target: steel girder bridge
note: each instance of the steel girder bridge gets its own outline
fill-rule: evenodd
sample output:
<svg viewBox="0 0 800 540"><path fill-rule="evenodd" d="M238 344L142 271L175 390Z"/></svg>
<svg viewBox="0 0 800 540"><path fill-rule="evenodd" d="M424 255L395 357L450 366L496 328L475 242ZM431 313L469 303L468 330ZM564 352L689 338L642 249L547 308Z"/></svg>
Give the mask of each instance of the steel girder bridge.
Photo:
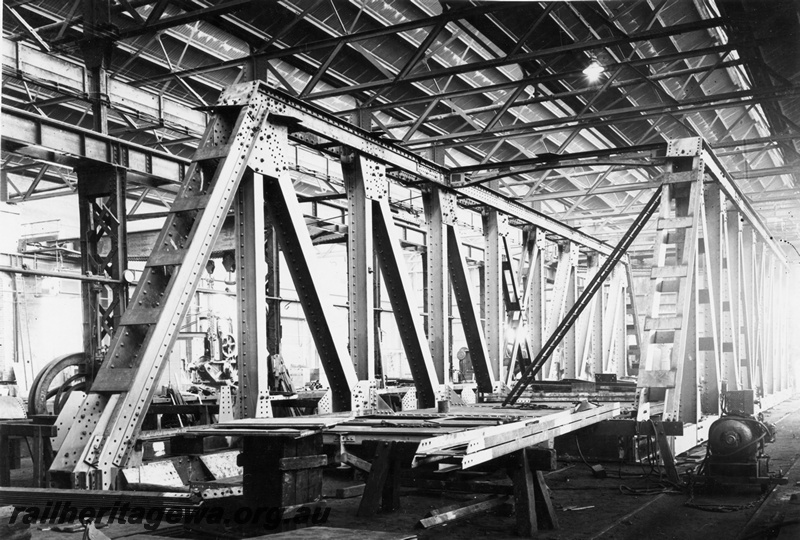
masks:
<svg viewBox="0 0 800 540"><path fill-rule="evenodd" d="M788 391L788 338L785 325L786 298L779 293L788 273L784 256L712 152L699 138L676 140L663 149L663 172L651 178L660 188L642 221L658 211L656 256L638 303L632 290L637 283L624 252L479 185L472 185L464 170L455 172L261 84L248 82L225 91L214 109L202 142L191 161L9 108L3 110L5 150L66 163L78 170L84 266L92 276L82 278L91 289L84 295L90 351L97 351L103 338L109 344L85 398L62 410L56 457L49 474L61 486L112 488L118 469L137 465L136 441L182 319L229 213L234 215L240 350L237 418L271 417L271 396L265 361L271 350L265 297L250 291L262 290L267 266L274 266L275 251L263 252L264 236L273 234L287 260L330 387L319 408L364 414L377 408L374 274L375 260L385 281L414 382L414 390L402 401L405 409L433 407L437 401L455 399L449 361L448 289L452 287L472 359L478 400L527 401L526 389L534 380L591 379L597 374L633 375L631 357L641 356L632 422L654 417L683 424L684 436L674 439L675 450L687 449L704 440L704 430L720 411L720 395L726 390L753 388L766 404ZM321 285L320 268L289 172L293 145L311 140L338 146L346 184L349 323L350 336L337 335L331 330L332 305ZM124 277L126 214L116 211L128 183L177 186L165 223L132 294ZM427 289L427 322L424 326L414 301L388 195L391 182L419 188L425 198ZM473 288L458 225L458 213L478 207L482 215L485 253L482 303ZM94 297L100 283L116 293L111 303L101 307ZM508 238L513 229L523 229L521 250L512 255ZM555 255L549 288L545 254L549 248ZM112 246L98 262L98 246L103 235ZM477 305L484 303L483 325ZM474 390L457 388L465 397ZM619 245L633 239L635 229Z"/></svg>

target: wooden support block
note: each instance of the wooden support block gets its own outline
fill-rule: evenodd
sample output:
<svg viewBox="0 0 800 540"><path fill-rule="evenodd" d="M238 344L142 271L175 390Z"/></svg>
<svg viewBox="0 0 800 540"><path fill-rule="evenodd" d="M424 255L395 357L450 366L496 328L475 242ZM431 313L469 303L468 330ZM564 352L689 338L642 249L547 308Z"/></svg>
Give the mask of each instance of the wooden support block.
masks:
<svg viewBox="0 0 800 540"><path fill-rule="evenodd" d="M373 460L371 469L357 514L360 517L368 517L374 515L377 511L382 499L384 486L391 467L392 456L395 442L382 441L377 444L375 459Z"/></svg>
<svg viewBox="0 0 800 540"><path fill-rule="evenodd" d="M543 471L551 471L557 469L557 453L555 448L532 447L526 450L528 462L532 470Z"/></svg>
<svg viewBox="0 0 800 540"><path fill-rule="evenodd" d="M358 484L358 485L341 488L336 489L335 497L339 499L351 498L363 495L365 488L365 484Z"/></svg>
<svg viewBox="0 0 800 540"><path fill-rule="evenodd" d="M392 512L400 509L400 481L401 477L400 468L400 461L397 457L394 451L390 459L389 468L386 479L383 486L381 508L382 512Z"/></svg>
<svg viewBox="0 0 800 540"><path fill-rule="evenodd" d="M297 470L308 469L327 466L328 462L328 457L324 454L319 455L315 455L292 457L283 458L278 461L278 468L281 470Z"/></svg>
<svg viewBox="0 0 800 540"><path fill-rule="evenodd" d="M522 537L535 537L538 530L534 485L534 475L530 465L527 449L515 452L516 463L509 473L513 481L514 491L516 524L517 534Z"/></svg>
<svg viewBox="0 0 800 540"><path fill-rule="evenodd" d="M501 505L506 503L508 496L500 496L498 497L491 497L483 501L466 505L459 508L455 509L426 518L421 519L416 526L427 529L434 526L452 522L456 520L465 518Z"/></svg>

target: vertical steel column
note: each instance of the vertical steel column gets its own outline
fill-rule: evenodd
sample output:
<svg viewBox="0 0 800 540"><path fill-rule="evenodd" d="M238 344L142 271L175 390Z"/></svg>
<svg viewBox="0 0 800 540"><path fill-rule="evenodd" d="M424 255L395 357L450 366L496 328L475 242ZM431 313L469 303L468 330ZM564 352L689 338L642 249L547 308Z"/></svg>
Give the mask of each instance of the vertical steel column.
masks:
<svg viewBox="0 0 800 540"><path fill-rule="evenodd" d="M574 288L576 284L575 268L578 262L578 245L569 242L559 246L560 251L547 319L545 335L549 338L558 326L563 316L574 303ZM563 362L565 345L561 345L556 353L548 358L542 370L543 377L547 379L560 380L564 369ZM574 328L571 327L563 341L574 341ZM569 300L571 295L573 299L571 303ZM572 294L569 289L573 289Z"/></svg>
<svg viewBox="0 0 800 540"><path fill-rule="evenodd" d="M378 271L373 271L373 300L376 307L374 311L374 341L375 345L374 350L375 366L376 378L384 378L385 372L382 362L382 357L381 346L382 336L381 323L383 310L382 307L382 298L381 273ZM379 264L377 253L373 253L373 269L379 269Z"/></svg>
<svg viewBox="0 0 800 540"><path fill-rule="evenodd" d="M483 281L484 287L484 332L493 373L496 380L504 381L503 362L504 332L502 326L505 317L503 304L502 275L502 236L506 234L507 217L500 214L494 210L490 210L483 216L483 226L485 246L485 256Z"/></svg>
<svg viewBox="0 0 800 540"><path fill-rule="evenodd" d="M385 186L377 187L373 177L379 166L377 162L358 154L351 154L341 161L346 186L349 218L347 246L348 266L348 291L350 351L359 380L373 380L375 376L375 364L374 360L375 340L374 322L373 259L374 253L372 223L372 206L373 192L377 189L385 189Z"/></svg>
<svg viewBox="0 0 800 540"><path fill-rule="evenodd" d="M234 202L237 268L238 356L237 360L239 381L237 406L239 418L255 418L260 394L268 394L268 356L270 352L267 347L267 307L265 293L267 266L264 255L265 237L264 198L264 177L247 172L242 180Z"/></svg>
<svg viewBox="0 0 800 540"><path fill-rule="evenodd" d="M780 365L781 367L779 380L780 382L780 390L785 390L790 387L791 375L789 367L789 319L791 315L789 312L789 295L785 293L789 290L789 267L779 267L780 277L780 290L781 311L779 331L781 339L779 354Z"/></svg>
<svg viewBox="0 0 800 540"><path fill-rule="evenodd" d="M755 233L751 226L744 223L740 230L739 238L740 246L740 274L742 278L742 328L744 344L743 346L744 354L747 360L747 389L754 389L758 386L757 375L755 371L755 344L756 340L754 295L755 289L755 258L754 243Z"/></svg>
<svg viewBox="0 0 800 540"><path fill-rule="evenodd" d="M535 241L537 245L536 258L530 262L532 267L530 272L531 280L527 297L528 338L531 351L536 355L544 343L546 316L546 284L544 260L544 244L545 240L544 231L537 229Z"/></svg>
<svg viewBox="0 0 800 540"><path fill-rule="evenodd" d="M626 319L627 311L626 307L627 289L628 287L625 273L623 269L619 267L615 270L617 274L614 279L618 280L619 293L616 298L617 302L615 312L616 320L613 331L613 350L610 357L614 360L614 370L618 378L620 378L627 375L627 351L628 353ZM613 284L612 280L612 290L614 290Z"/></svg>
<svg viewBox="0 0 800 540"><path fill-rule="evenodd" d="M268 376L267 385L277 385L277 381L274 375L274 367L273 357L279 356L281 351L281 310L280 273L280 252L277 236L273 226L271 217L268 213L262 212L264 222L264 256L266 267L266 273L264 291L267 298L265 307L266 313L266 349L269 356L266 363ZM269 60L256 56L244 64L243 69L242 80L253 81L268 81L269 71ZM258 187L262 192L263 198L263 181L262 186Z"/></svg>
<svg viewBox="0 0 800 540"><path fill-rule="evenodd" d="M619 268L615 268L609 284L602 320L603 333L602 338L602 352L600 373L613 373L619 375L624 367L622 357L625 351L624 340L625 327L624 329L625 293L622 273Z"/></svg>
<svg viewBox="0 0 800 540"><path fill-rule="evenodd" d="M264 251L267 273L265 291L267 298L267 328L266 332L267 348L270 355L269 367L270 373L274 372L272 357L281 354L281 303L279 299L281 295L280 278L280 253L277 236L272 219L268 212L264 216L265 236L265 247Z"/></svg>
<svg viewBox="0 0 800 540"><path fill-rule="evenodd" d="M774 392L774 373L773 342L774 326L775 322L774 317L774 288L773 257L771 252L765 247L762 258L762 273L763 277L762 286L762 293L760 296L760 300L763 306L763 320L761 329L761 333L763 337L763 347L762 360L764 380L763 395L768 396Z"/></svg>
<svg viewBox="0 0 800 540"><path fill-rule="evenodd" d="M777 261L771 249L767 254L767 293L764 298L767 315L765 322L767 345L766 353L764 359L767 374L766 378L767 382L765 386L765 395L770 395L776 393L778 369L776 369L777 360L776 337L776 331L779 324L778 315L776 307L779 295L782 294L776 280Z"/></svg>
<svg viewBox="0 0 800 540"><path fill-rule="evenodd" d="M719 264L719 251L716 247L720 241L720 214L721 194L718 184L704 185L704 203L700 208L700 221L702 237L703 254L698 261L695 309L697 313L696 347L697 351L697 376L695 381L697 389L695 400L698 404L693 422L697 422L705 415L720 415L719 409L721 356L717 317L717 304L720 263Z"/></svg>
<svg viewBox="0 0 800 540"><path fill-rule="evenodd" d="M118 280L127 264L126 244L126 210L125 205L126 171L100 165L96 171L79 170L79 206L81 230L82 268L84 275L88 272L98 275L108 274ZM89 99L92 109L93 129L99 133L108 134L108 83L106 71L110 63L112 47L112 42L104 36L110 28L110 3L100 0L83 0L83 30L85 39L80 48L89 77ZM103 308L100 303L101 286L84 282L81 287L82 295L84 331L83 335L84 351L87 361L87 375L93 377L95 364L101 362L103 354L102 348L116 327L127 302L127 286L112 287L110 308ZM98 251L98 244L105 231L111 241L111 259L125 258L114 268L105 268ZM109 316L108 309L112 312L113 316ZM84 234L92 237L84 239Z"/></svg>
<svg viewBox="0 0 800 540"><path fill-rule="evenodd" d="M765 255L767 247L754 233L753 251L754 255L753 259L755 280L754 297L753 303L755 315L755 371L757 375L756 396L762 396L766 395L765 389L767 384L764 364L766 355L765 342L766 325L765 320L766 307L764 302L766 291L765 266Z"/></svg>
<svg viewBox="0 0 800 540"><path fill-rule="evenodd" d="M81 44L82 53L85 65L89 73L89 99L92 109L93 129L104 134L108 134L108 103L109 105L107 70L110 64L113 47L113 42L107 37L112 30L110 14L110 2L103 0L83 0L83 18L84 40Z"/></svg>
<svg viewBox="0 0 800 540"><path fill-rule="evenodd" d="M564 372L558 377L559 379L572 378L567 374L571 371L574 375L576 358L576 329L573 324L567 332L562 342L561 359L561 368ZM577 246L575 244L576 252L573 266L567 286L565 302L561 317L559 317L559 322L563 315L570 311L575 304L578 294L578 262L579 258Z"/></svg>
<svg viewBox="0 0 800 540"><path fill-rule="evenodd" d="M451 357L449 347L449 293L450 285L447 262L449 258L446 222L455 223L455 195L443 192L432 185L423 195L423 200L427 225L427 249L426 253L427 277L426 289L427 305L427 337L438 379L441 384L449 384L451 380Z"/></svg>
<svg viewBox="0 0 800 540"><path fill-rule="evenodd" d="M602 318L598 316L598 306L602 305L602 300L606 295L604 286L590 301L586 309L580 316L576 324L576 356L572 366L573 373L565 373L565 377L594 380L594 373L604 372L601 362L598 370L596 363L598 358L595 354L594 344L601 342L601 335L596 335L597 322ZM588 254L587 269L585 276L585 283L589 282L597 273L600 267L599 254Z"/></svg>
<svg viewBox="0 0 800 540"><path fill-rule="evenodd" d="M730 291L729 300L730 322L731 320L733 350L739 389L749 388L749 371L747 367L746 353L744 351L742 333L741 297L742 291L742 278L740 270L740 245L739 238L742 224L740 214L731 204L726 214L726 242L728 251L727 264Z"/></svg>
<svg viewBox="0 0 800 540"><path fill-rule="evenodd" d="M605 309L609 299L605 291L601 290L593 299L593 305L587 309L591 309L591 320L588 330L590 334L586 348L590 360L586 363L591 369L582 371L587 375L588 380L594 380L595 374L604 372L603 360L605 344L603 330ZM595 253L590 255L593 259L592 264L598 266L591 274L592 278L599 271L602 263L602 256ZM587 280L591 279L587 273ZM616 268L614 272L620 272Z"/></svg>
<svg viewBox="0 0 800 540"><path fill-rule="evenodd" d="M80 221L81 262L83 275L89 274L111 278L119 282L115 285L106 287L98 284L83 282L81 287L84 331L83 340L89 376L93 374L93 365L102 361L103 351L117 327L128 302L128 286L122 280L127 261L126 173L125 169L110 165L98 166L78 168L78 198ZM105 290L109 295L105 307L100 296Z"/></svg>
<svg viewBox="0 0 800 540"><path fill-rule="evenodd" d="M729 227L727 221L726 201L722 200L720 223L721 230L720 235L721 240L720 247L721 254L719 310L721 349L722 353L723 369L722 373L727 382L727 390L737 390L741 388L739 377L739 362L737 350L737 343L736 320L732 302L734 278L732 271L735 265L732 265L730 245L728 234Z"/></svg>

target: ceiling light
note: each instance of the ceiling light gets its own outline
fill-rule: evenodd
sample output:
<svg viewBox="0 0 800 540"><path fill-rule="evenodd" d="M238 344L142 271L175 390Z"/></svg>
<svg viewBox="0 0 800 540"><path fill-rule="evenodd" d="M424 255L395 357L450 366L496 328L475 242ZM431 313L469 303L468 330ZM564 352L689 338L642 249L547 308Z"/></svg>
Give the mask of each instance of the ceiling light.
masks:
<svg viewBox="0 0 800 540"><path fill-rule="evenodd" d="M605 70L604 66L598 61L596 57L592 57L590 64L582 72L592 81L596 81L599 77Z"/></svg>

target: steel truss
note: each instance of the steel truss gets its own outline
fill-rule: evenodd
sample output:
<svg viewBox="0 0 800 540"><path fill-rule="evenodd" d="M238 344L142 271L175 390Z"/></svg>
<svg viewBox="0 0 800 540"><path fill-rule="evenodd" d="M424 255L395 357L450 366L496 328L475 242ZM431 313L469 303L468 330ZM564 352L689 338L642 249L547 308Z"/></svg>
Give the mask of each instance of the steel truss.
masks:
<svg viewBox="0 0 800 540"><path fill-rule="evenodd" d="M377 407L373 309L376 301L371 276L379 270L385 281L415 384L417 403L404 398L404 407L432 407L437 400L452 398L444 291L452 288L473 361L478 392L497 392L514 380L515 362L528 373L537 364L529 359L561 332L567 337L560 362L546 365L545 376L587 378L599 372L630 376L625 330L635 306L628 306L629 273L624 271L624 253L481 186L453 187L448 170L256 82L232 87L221 96L200 146L188 166L176 157L160 170L181 171L181 184L155 248L119 322L94 383L64 439L50 472L55 482L76 487L112 487L119 468L136 464L140 456L133 450L141 425L180 325L227 214L234 210L241 309L238 412L240 418L271 415L266 374L268 343L268 317L260 294L266 282L263 251L265 223L270 223L300 297L330 388L329 409L363 411ZM321 270L286 164L289 141L294 133L310 132L342 146L350 219L348 230L350 339L332 332L332 304L321 287ZM428 336L417 312L388 199L389 171L425 189L428 230ZM780 313L768 305L757 309L753 299L766 294L780 298L768 274L777 272L771 244L762 239L748 244L745 224L737 234L739 269L729 280L728 305L733 305L726 328L741 328L734 317L747 317L757 329L781 321ZM785 348L785 334L744 330L732 339L750 353L747 370L736 379L737 386L756 380L767 394L781 391L786 367L766 360ZM481 203L484 209L485 260L482 311L476 298L459 232L457 211L459 196ZM658 179L666 186L662 207L683 192L678 216L664 225L685 227L686 217L698 215L699 187L697 168L682 169L687 160L699 161L700 144L692 154L672 156L673 170ZM52 152L53 139L29 117L13 112L22 129L8 142L17 151ZM98 134L81 133L82 138L110 151L87 153L85 143L74 148L79 163L108 163L121 144L125 155L141 150ZM147 182L159 173L152 167L133 172L117 162L116 178ZM513 253L508 239L509 220L526 228L521 254ZM658 407L656 391L642 385L638 401L653 414ZM691 365L676 361L675 389L690 380ZM561 247L555 267L544 262L555 237ZM588 263L583 294L578 269L582 249ZM686 258L697 243L696 234L683 237ZM673 388L662 410L674 410L678 393ZM642 380L651 380L656 366L648 359ZM566 324L558 324L578 307L586 311ZM672 275L669 270L654 270L657 281ZM726 195L731 187L724 178L716 183ZM652 316L644 327L653 340ZM737 257L724 252L728 269ZM69 153L70 139L55 150ZM751 210L738 206L746 222ZM751 237L765 229L752 225ZM649 356L651 340L641 348ZM755 284L749 297L745 283ZM69 130L51 123L48 129ZM734 358L727 369L738 369ZM673 151L686 152L679 143Z"/></svg>
<svg viewBox="0 0 800 540"><path fill-rule="evenodd" d="M267 313L260 292L265 282L264 253L264 224L270 221L300 296L331 390L330 405L333 410L365 410L376 407L374 353L351 346L363 337L361 313L371 313L367 282L373 260L367 249L370 241L388 291L416 388L417 404L426 407L453 396L447 375L449 348L434 359L413 301L402 252L388 200L387 167L426 181L441 218L441 241L449 249L437 264L447 268L435 287L443 291L447 281L451 282L473 359L479 392L497 391L503 347L501 323L505 308L520 309L522 299L496 304L499 313L493 334L485 339L456 222L457 195L465 195L488 204L490 218L507 231L509 213L518 222L538 225L529 234L541 241L546 233L567 234L566 240L607 251L607 246L478 186L449 191L447 170L254 82L230 88L221 97L201 143L188 167L173 159L183 179L159 237L117 326L91 389L64 438L50 471L52 481L65 486L107 488L114 486L118 469L136 464L142 456L133 450L145 415L188 306L228 213L233 210L236 224L239 307L241 312L239 369L241 376L236 414L242 418L271 415L266 375ZM290 132L309 131L346 146L343 158L348 179L351 214L350 258L351 352L346 339L332 332L332 305L321 288L320 266L314 260L311 240L286 164ZM27 129L14 141L17 150L49 151L41 129ZM96 169L114 188L127 177L146 181L138 171L129 175L126 166ZM79 163L88 165L120 154L108 151L86 155ZM106 136L86 133L81 136L112 148L117 142ZM500 254L500 242L495 242L497 268L510 264L511 253ZM429 317L429 326L442 325L446 310L440 309L437 321ZM539 275L539 288L544 281L542 270L525 270L525 274ZM112 253L118 260L122 250L112 242ZM97 189L93 194L121 193ZM485 236L492 243L491 227Z"/></svg>

